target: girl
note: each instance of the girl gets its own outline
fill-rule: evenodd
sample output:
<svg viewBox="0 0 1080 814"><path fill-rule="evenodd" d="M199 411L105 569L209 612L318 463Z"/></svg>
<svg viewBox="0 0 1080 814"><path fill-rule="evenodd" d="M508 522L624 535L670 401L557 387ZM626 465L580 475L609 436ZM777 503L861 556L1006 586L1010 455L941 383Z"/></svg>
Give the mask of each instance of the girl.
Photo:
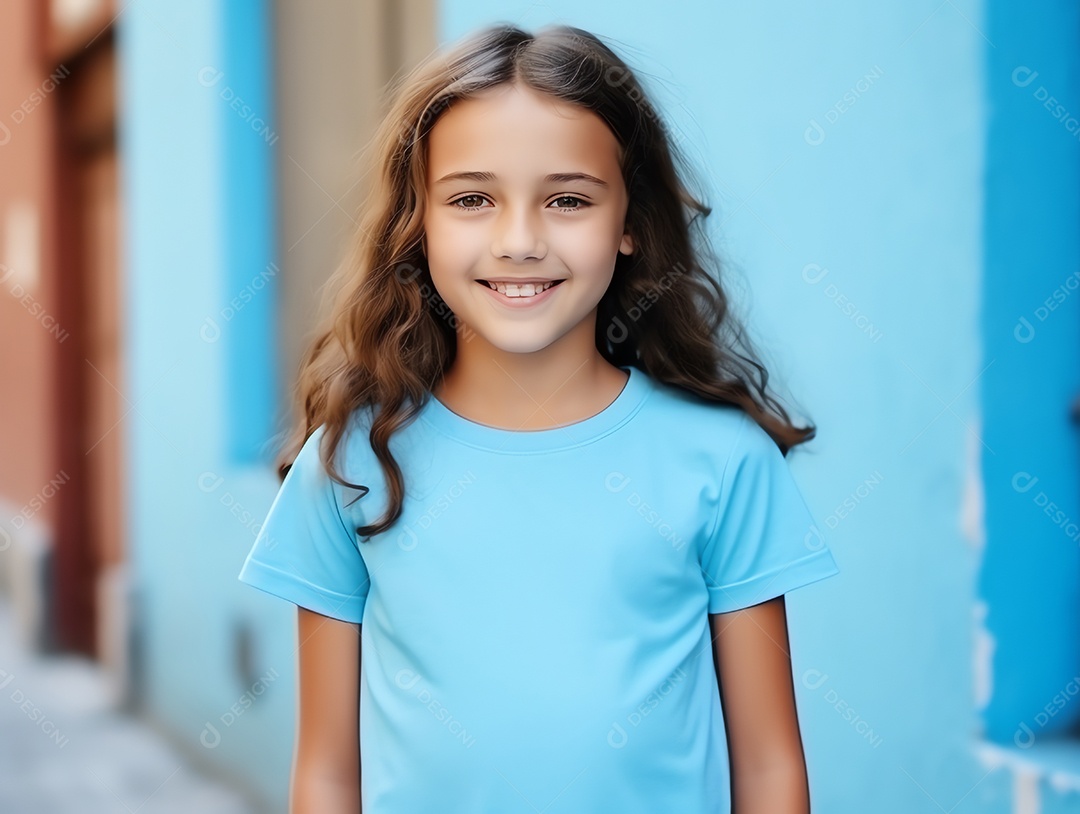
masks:
<svg viewBox="0 0 1080 814"><path fill-rule="evenodd" d="M291 799L292 812L396 814L606 813L807 812L809 793L795 706L783 594L839 572L783 457L790 448L813 437L814 427L796 428L766 389L767 377L730 313L697 219L710 211L683 187L664 127L632 72L605 44L584 30L554 25L534 34L499 24L434 57L403 80L375 142L378 175L351 258L338 273L332 312L304 359L298 393L302 416L281 471L284 479L239 579L298 605L299 691Z"/></svg>

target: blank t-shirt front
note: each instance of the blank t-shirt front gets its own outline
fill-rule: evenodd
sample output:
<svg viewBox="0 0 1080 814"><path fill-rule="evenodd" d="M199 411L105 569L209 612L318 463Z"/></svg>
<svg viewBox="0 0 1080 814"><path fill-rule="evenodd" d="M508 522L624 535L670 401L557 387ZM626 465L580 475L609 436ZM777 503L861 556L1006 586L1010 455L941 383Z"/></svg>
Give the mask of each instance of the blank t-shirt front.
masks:
<svg viewBox="0 0 1080 814"><path fill-rule="evenodd" d="M329 480L318 458L323 426L307 440L282 484L238 579L326 616L361 624L360 723L362 806L365 814L536 814L658 813L721 814L731 811L728 755L707 615L749 607L840 572L776 444L744 411L698 398L629 366L625 388L605 410L583 421L554 429L513 431L469 421L430 396L417 419L394 435L389 443L406 481L403 514L390 530L362 542L354 529L379 517L388 503L384 476L368 441L370 409L357 410L335 460L346 480L369 487L366 494Z"/></svg>

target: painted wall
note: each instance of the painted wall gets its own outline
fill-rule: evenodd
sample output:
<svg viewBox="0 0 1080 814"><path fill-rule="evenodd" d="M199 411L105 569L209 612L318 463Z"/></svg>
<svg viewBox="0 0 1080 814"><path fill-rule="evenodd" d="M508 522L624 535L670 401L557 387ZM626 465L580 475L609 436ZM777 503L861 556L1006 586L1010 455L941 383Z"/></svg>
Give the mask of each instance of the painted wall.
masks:
<svg viewBox="0 0 1080 814"><path fill-rule="evenodd" d="M694 4L673 15L664 4L589 3L444 2L440 39L453 40L479 25L506 20L530 28L558 20L602 34L643 74L683 147L702 172L716 243L728 261L728 283L744 306L776 381L820 430L807 451L792 454L792 467L818 517L828 524L842 575L788 597L799 705L816 811L1075 811L1070 775L1047 779L1054 766L1076 772L1076 742L1042 750L994 749L980 739L984 729L1009 744L1021 715L1034 715L1076 675L1076 546L1032 502L1008 483L1018 469L1036 473L1067 517L1078 518L1075 434L1063 416L1076 388L1076 305L1060 307L1035 346L1019 347L1012 330L1076 273L1076 121L1041 108L1036 89L1043 83L1076 116L1076 11L1059 1L1035 13L1014 3L772 4ZM1033 84L1019 89L1009 77L1019 63L1044 72Z"/></svg>
<svg viewBox="0 0 1080 814"><path fill-rule="evenodd" d="M133 392L140 398L131 414L131 491L138 648L142 654L144 707L206 769L240 780L263 797L259 811L286 811L295 721L296 607L240 583L236 578L280 484L271 460L292 406L288 394L303 335L309 334L319 288L342 250L361 184L351 174L354 158L377 121L382 88L395 70L426 55L434 37L430 0L334 0L309 9L277 9L273 0L199 0L190 6L131 3L120 16L124 107L125 181L131 221L128 233L130 367Z"/></svg>
<svg viewBox="0 0 1080 814"><path fill-rule="evenodd" d="M291 739L291 719L280 713L293 701L283 677L292 646L285 635L258 649L246 624L254 597L237 587L236 574L278 484L267 456L260 457L259 446L268 440L271 410L282 398L270 373L275 357L272 326L275 249L272 239L273 180L268 11L259 0L226 4L201 0L188 4L130 4L121 19L123 177L130 215L126 246L129 379L136 401L129 417L131 532L135 598L134 612L145 707L209 771L239 776L271 797L287 783L288 752L274 748L274 738ZM279 630L290 630L291 620L284 607L271 609Z"/></svg>
<svg viewBox="0 0 1080 814"><path fill-rule="evenodd" d="M1073 748L1046 749L1054 725L1040 729L1037 748L994 750L980 740L983 730L1007 744L1015 727L1062 691L1075 668L1075 549L1032 498L1043 488L1068 517L1078 518L1075 438L1061 414L1076 390L1075 298L1037 324L1037 341L1020 343L1013 332L1076 270L1076 131L1036 95L1043 86L1076 113L1075 12L1058 1L1034 19L998 2L783 5L705 4L676 16L662 4L591 3L450 2L439 9L443 43L495 19L536 26L559 19L603 34L641 71L700 176L729 285L749 318L774 383L819 434L791 463L815 513L827 524L842 575L788 597L800 712L816 811L1058 811L1077 806L1066 774L1050 783L1043 766L1071 766ZM270 427L265 413L246 436L234 432L247 408L236 364L255 353L254 393L279 404L272 343L258 344L273 327L273 279L236 321L221 312L274 257L264 200L276 188L254 117L272 123L263 4L199 1L182 7L133 3L123 14L125 197L128 202L129 379L138 401L131 415L131 523L146 707L212 768L239 774L280 807L287 781L293 717L293 609L236 582L236 574L278 484L257 451ZM1019 469L1040 477L1039 489L1018 492L1010 480ZM1040 72L1028 85L1010 78L1019 64ZM1029 773L1017 770L1017 754L1032 761ZM233 107L236 97L249 102L250 116ZM225 328L212 339L206 320Z"/></svg>
<svg viewBox="0 0 1080 814"><path fill-rule="evenodd" d="M987 601L987 623L993 634L992 687L988 688L985 717L989 734L1036 751L1078 725L1080 706L1073 702L1080 690L1080 581L1080 522L1077 426L1069 411L1080 390L1080 350L1077 343L1080 276L1080 195L1080 61L1077 54L1080 9L1062 2L1035 13L998 3L989 35L999 46L990 50L988 83L991 116L988 126L985 307L982 329L987 369L980 381L986 417L984 469L986 487L988 544L980 584Z"/></svg>
<svg viewBox="0 0 1080 814"><path fill-rule="evenodd" d="M56 438L52 431L55 370L60 347L71 335L71 327L60 319L56 289L56 227L51 186L54 182L50 157L58 86L70 75L70 69L54 71L55 77L42 71L37 52L35 4L24 0L0 4L0 215L0 378L8 391L0 416L0 477L0 590L16 604L20 635L29 643L39 643L47 612L46 601L35 581L37 565L53 538L57 501L51 500L69 477L56 471Z"/></svg>

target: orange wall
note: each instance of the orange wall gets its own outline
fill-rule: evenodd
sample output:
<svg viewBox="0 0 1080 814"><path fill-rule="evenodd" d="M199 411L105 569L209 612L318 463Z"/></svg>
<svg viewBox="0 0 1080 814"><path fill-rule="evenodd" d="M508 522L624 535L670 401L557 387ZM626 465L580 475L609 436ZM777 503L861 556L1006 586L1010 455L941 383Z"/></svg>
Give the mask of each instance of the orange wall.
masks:
<svg viewBox="0 0 1080 814"><path fill-rule="evenodd" d="M65 327L54 322L53 278L55 234L50 200L51 144L56 86L39 55L39 3L29 0L5 0L0 6L0 235L0 367L5 395L0 401L0 499L50 524L54 504L46 499L38 509L34 500L56 475L50 432L53 353ZM5 526L13 519L0 517Z"/></svg>

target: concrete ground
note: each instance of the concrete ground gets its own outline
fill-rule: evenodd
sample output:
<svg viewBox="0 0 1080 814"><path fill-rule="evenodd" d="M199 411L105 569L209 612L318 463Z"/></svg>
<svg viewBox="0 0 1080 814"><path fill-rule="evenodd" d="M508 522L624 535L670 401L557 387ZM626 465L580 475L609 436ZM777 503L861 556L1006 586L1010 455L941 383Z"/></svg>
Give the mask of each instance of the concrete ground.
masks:
<svg viewBox="0 0 1080 814"><path fill-rule="evenodd" d="M92 661L76 657L42 656L28 652L19 644L10 607L0 595L0 812L7 814L165 814L252 814L256 809L240 792L194 772L160 734L134 717L111 710L104 678Z"/></svg>

